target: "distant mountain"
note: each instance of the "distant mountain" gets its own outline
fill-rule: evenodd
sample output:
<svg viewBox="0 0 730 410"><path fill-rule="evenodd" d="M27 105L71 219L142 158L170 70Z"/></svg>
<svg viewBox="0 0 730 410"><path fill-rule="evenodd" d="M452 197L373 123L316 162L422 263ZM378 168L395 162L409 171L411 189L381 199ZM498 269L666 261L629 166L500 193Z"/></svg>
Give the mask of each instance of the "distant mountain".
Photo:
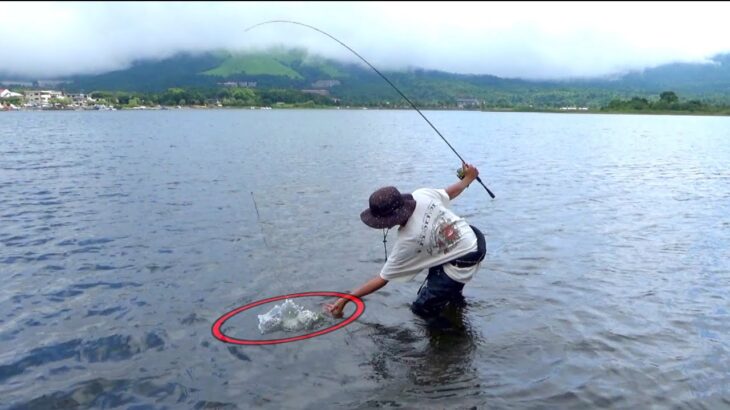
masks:
<svg viewBox="0 0 730 410"><path fill-rule="evenodd" d="M173 87L213 87L225 82L256 82L258 87L271 87L294 88L309 87L312 82L323 79L336 79L349 77L352 72L365 71L356 66L351 66L308 54L303 50L274 50L269 52L236 54L225 51L217 51L198 54L181 54L161 61L145 60L135 62L127 69L96 75L74 76L68 89L89 91L99 89L114 91L141 91L150 92L161 91Z"/></svg>
<svg viewBox="0 0 730 410"><path fill-rule="evenodd" d="M644 70L631 72L612 80L603 80L597 79L585 81L583 85L605 89L629 91L634 91L656 95L663 91L671 90L688 97L707 99L714 99L726 101L730 100L730 54L720 54L713 57L709 63L674 63L662 65Z"/></svg>
<svg viewBox="0 0 730 410"><path fill-rule="evenodd" d="M206 87L215 86L215 81L210 78L200 75L201 72L214 68L222 62L222 58L212 53L198 55L181 54L161 61L142 61L136 62L126 69L97 75L85 75L70 77L71 82L65 88L74 91L91 91L96 90L119 91L157 91L179 86L194 87Z"/></svg>
<svg viewBox="0 0 730 410"><path fill-rule="evenodd" d="M69 91L91 91L95 90L118 91L160 92L172 87L193 88L221 87L226 83L235 83L257 88L320 89L346 103L390 102L394 104L403 103L402 98L384 81L368 67L358 64L348 64L310 54L305 50L276 49L265 52L241 54L224 51L215 51L197 54L180 54L168 59L137 61L127 69L96 75L73 76L64 86ZM637 96L656 98L661 91L673 90L683 99L703 99L730 104L730 53L713 57L711 64L674 63L626 74L614 79L602 79L551 81L534 81L501 78L489 75L466 75L427 70L389 71L383 72L410 98L422 104L452 103L458 99L477 99L492 107L513 107L517 106L554 107L569 105L596 107L607 104L611 99Z"/></svg>
<svg viewBox="0 0 730 410"><path fill-rule="evenodd" d="M329 95L353 104L389 101L393 104L405 104L401 97L370 68L360 64L344 63L310 54L303 50L287 50L279 49L258 53L237 54L224 51L217 51L195 55L183 54L160 61L139 61L126 69L98 75L72 77L65 88L69 90L89 92L95 90L151 92L160 92L173 87L218 87L234 83L263 88L317 89L326 90ZM512 107L519 105L534 105L539 106L569 104L590 104L593 97L582 98L579 91L567 89L564 84L501 78L489 75L466 75L416 69L407 71L387 71L383 73L410 98L422 104L437 104L452 103L458 99L478 99L495 106Z"/></svg>
<svg viewBox="0 0 730 410"><path fill-rule="evenodd" d="M730 93L730 54L716 55L708 64L677 63L664 65L639 72L629 73L620 80L627 87L639 87L654 92L670 89L680 93L686 93L701 96L715 96L726 95Z"/></svg>

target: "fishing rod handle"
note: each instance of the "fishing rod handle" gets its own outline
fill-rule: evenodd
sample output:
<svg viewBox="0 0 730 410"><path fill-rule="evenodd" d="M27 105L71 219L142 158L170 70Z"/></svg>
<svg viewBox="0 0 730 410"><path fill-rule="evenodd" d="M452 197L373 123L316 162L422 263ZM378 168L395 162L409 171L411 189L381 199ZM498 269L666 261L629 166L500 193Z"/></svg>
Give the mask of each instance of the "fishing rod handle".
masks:
<svg viewBox="0 0 730 410"><path fill-rule="evenodd" d="M477 177L476 180L483 186L493 200L495 197L495 196L487 187L482 181L480 177Z"/></svg>
<svg viewBox="0 0 730 410"><path fill-rule="evenodd" d="M486 186L482 181L480 177L477 176L476 179L485 189L491 197L494 200L495 196ZM459 179L463 179L465 176L463 169L464 168L458 168L456 174Z"/></svg>

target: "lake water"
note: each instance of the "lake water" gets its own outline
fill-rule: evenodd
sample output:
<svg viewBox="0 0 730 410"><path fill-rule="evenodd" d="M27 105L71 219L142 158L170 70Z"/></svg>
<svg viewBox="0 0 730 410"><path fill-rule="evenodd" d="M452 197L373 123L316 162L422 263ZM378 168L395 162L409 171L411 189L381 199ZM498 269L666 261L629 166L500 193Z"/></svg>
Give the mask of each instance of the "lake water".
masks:
<svg viewBox="0 0 730 410"><path fill-rule="evenodd" d="M444 187L455 181L458 158L414 111L239 110L99 112L19 112L0 115L0 409L83 408L310 409L329 408L466 408L521 409L554 408L728 408L730 402L730 117L536 114L528 113L431 112L425 113L467 160L477 165L495 201L476 183L455 200L452 207L487 235L488 257L477 276L464 290L468 305L457 317L458 330L443 331L427 327L408 309L424 276L407 283L392 283L365 299L366 313L342 330L299 342L266 346L235 346L214 339L210 327L221 314L256 300L297 292L350 290L377 274L384 260L382 232L368 228L358 220L372 190L391 184L406 192L421 187ZM231 318L224 329L233 338L273 338L258 332L256 316L274 306L268 304ZM298 298L297 302L316 310L326 298Z"/></svg>

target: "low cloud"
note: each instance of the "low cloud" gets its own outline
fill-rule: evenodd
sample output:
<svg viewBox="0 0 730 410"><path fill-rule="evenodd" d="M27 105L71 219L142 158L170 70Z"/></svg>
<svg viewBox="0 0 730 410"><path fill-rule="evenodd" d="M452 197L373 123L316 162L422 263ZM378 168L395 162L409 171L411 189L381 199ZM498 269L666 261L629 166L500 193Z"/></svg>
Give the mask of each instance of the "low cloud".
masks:
<svg viewBox="0 0 730 410"><path fill-rule="evenodd" d="M257 3L18 3L0 2L0 39L0 71L14 76L53 77L104 72L124 68L139 59L160 59L182 52L201 52L215 49L246 50L276 46L305 48L323 56L351 61L359 61L348 50L321 33L294 24L267 24L246 32L248 27L264 21L278 19L300 21L325 31L347 44L376 66L383 69L418 67L452 72L538 79L601 76L673 62L703 62L715 54L730 51L730 27L723 21L730 12L729 3L435 3L431 2L373 3Z"/></svg>

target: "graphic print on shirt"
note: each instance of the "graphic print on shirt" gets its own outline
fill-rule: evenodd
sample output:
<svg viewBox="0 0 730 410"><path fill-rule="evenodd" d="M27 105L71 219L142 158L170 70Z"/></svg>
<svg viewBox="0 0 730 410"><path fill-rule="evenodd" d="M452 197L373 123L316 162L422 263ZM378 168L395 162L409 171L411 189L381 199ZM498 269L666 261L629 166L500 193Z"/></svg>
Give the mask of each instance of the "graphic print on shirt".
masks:
<svg viewBox="0 0 730 410"><path fill-rule="evenodd" d="M447 254L455 248L460 238L460 234L458 230L455 226L458 220L450 218L444 210L438 207L435 202L431 202L427 208L422 221L419 242L420 248L424 249L430 255L442 253Z"/></svg>

